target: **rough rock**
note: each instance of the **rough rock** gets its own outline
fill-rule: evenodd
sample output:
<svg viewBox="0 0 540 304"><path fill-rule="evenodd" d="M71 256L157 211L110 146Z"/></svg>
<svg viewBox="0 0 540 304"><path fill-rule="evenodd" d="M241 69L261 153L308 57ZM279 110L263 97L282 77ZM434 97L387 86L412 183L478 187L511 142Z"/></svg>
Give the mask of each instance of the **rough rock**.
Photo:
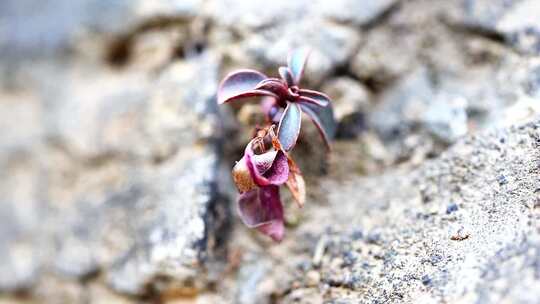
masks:
<svg viewBox="0 0 540 304"><path fill-rule="evenodd" d="M80 47L80 44L89 45L84 43L85 39L97 39L110 38L130 32L146 23L148 19L172 17L179 19L193 18L201 8L203 1L197 0L176 1L172 0L156 1L136 1L116 0L112 1L92 0L76 1L62 0L50 5L30 0L19 1L7 0L0 3L0 22L2 29L0 40L0 49L4 55L21 61L30 57L45 58L51 56L57 56L69 49ZM17 29L16 31L7 29Z"/></svg>
<svg viewBox="0 0 540 304"><path fill-rule="evenodd" d="M391 138L397 135L409 133L412 128L421 123L423 114L427 109L430 103L434 102L435 91L429 73L428 69L421 69L411 74L400 82L392 89L387 91L370 117L370 124L381 134L382 138Z"/></svg>
<svg viewBox="0 0 540 304"><path fill-rule="evenodd" d="M403 0L270 1L218 0L56 1L52 3L6 0L0 4L0 202L0 303L375 303L379 302L428 303L538 302L540 239L538 189L540 68L538 34L538 3L534 0L463 0L457 1ZM297 208L286 189L283 193L287 231L284 241L278 245L247 228L230 211L237 194L229 174L261 116L256 103L216 107L215 95L218 80L233 68L254 68L274 76L291 48L308 45L314 49L303 81L306 88L321 90L332 97L339 124L332 154L326 154L316 128L306 118L293 155L305 176L308 197L304 209Z"/></svg>
<svg viewBox="0 0 540 304"><path fill-rule="evenodd" d="M277 66L285 64L285 59L291 47L309 47L313 50L305 74L307 79L315 83L320 83L323 79L331 74L334 69L343 64L356 52L360 41L360 36L355 30L345 26L315 19L302 19L301 23L295 22L295 27L291 27L286 24L278 24L273 27L257 32L257 35L250 35L241 43L241 48L246 50L247 57L262 60L263 64L270 66ZM317 31L311 30L320 23L325 25Z"/></svg>
<svg viewBox="0 0 540 304"><path fill-rule="evenodd" d="M363 25L376 19L393 5L396 1L378 1L374 4L370 1L339 1L330 5L325 1L275 1L271 2L263 1L254 1L246 2L234 0L227 1L211 1L206 12L215 19L217 23L227 28L231 28L240 34L241 39L238 43L238 47L232 47L229 51L231 56L240 62L244 61L269 67L284 64L284 59L291 47L306 46L312 47L313 52L306 76L311 82L318 83L331 74L333 70L345 64L347 60L356 53L362 36L354 27L346 26L341 23L350 23L358 25ZM219 43L223 43L226 34L214 34ZM231 7L239 8L226 14L221 13Z"/></svg>
<svg viewBox="0 0 540 304"><path fill-rule="evenodd" d="M340 77L328 82L324 85L322 91L332 97L335 118L339 121L343 119L344 117L357 112L367 112L371 106L371 98L370 93L366 87L361 83L349 77Z"/></svg>
<svg viewBox="0 0 540 304"><path fill-rule="evenodd" d="M468 133L474 133L489 127L507 126L531 120L538 111L535 105L537 83L535 78L538 61L534 58L526 59L509 55L500 58L498 67L482 64L476 65L456 76L454 68L448 70L443 67L424 67L418 68L389 86L378 98L376 106L367 113L368 124L390 145L397 158L409 157L407 150L422 149L437 154L441 151L439 143L450 144ZM418 136L424 137L418 147Z"/></svg>
<svg viewBox="0 0 540 304"><path fill-rule="evenodd" d="M238 284L236 292L236 302L244 304L253 303L269 303L269 296L272 291L272 286L266 289L263 283L270 273L270 267L272 267L271 261L270 261L259 256L254 256L245 260L241 268L239 269L238 280L241 284Z"/></svg>
<svg viewBox="0 0 540 304"><path fill-rule="evenodd" d="M375 21L378 18L386 12L394 5L398 2L394 0L369 1L339 0L331 3L327 1L319 1L315 4L314 9L317 12L330 19L343 23L349 23L358 26L364 26Z"/></svg>
<svg viewBox="0 0 540 304"><path fill-rule="evenodd" d="M540 127L539 121L522 126L509 128L463 139L440 157L424 164L411 172L405 169L387 172L383 175L360 178L349 177L341 181L327 179L321 185L320 205L311 209L305 220L294 234L299 238L310 236L319 240L303 251L303 245L287 244L305 253L304 260L309 266L298 271L292 270L298 281L291 282L293 287L285 297L284 303L295 303L302 297L301 303L335 302L344 303L368 303L392 300L406 303L459 302L505 301L523 303L535 303L539 293L530 287L539 284L538 269L538 240L540 236L537 191ZM314 270L320 274L321 284L311 288L306 275ZM449 214L448 205L456 205ZM501 182L501 175L506 182Z"/></svg>
<svg viewBox="0 0 540 304"><path fill-rule="evenodd" d="M338 128L336 136L340 138L356 138L360 133L366 129L365 114L371 109L372 97L368 89L360 82L349 77L339 77L329 81L323 86L322 91L332 97L332 103L334 111L334 116L338 123Z"/></svg>
<svg viewBox="0 0 540 304"><path fill-rule="evenodd" d="M309 1L303 0L291 2L283 0L275 1L270 3L265 1L260 0L245 2L241 0L223 0L221 1L211 1L207 8L209 13L219 22L224 25L233 27L238 30L255 30L266 27L276 25L276 23L284 23L297 22L300 17L323 18L334 20L343 23L351 23L355 25L365 25L372 22L380 16L393 5L398 1L392 0L377 1L376 3L365 0L359 1L339 0L331 4L323 0ZM234 10L229 10L230 14L222 14L228 8L234 8Z"/></svg>
<svg viewBox="0 0 540 304"><path fill-rule="evenodd" d="M381 22L374 24L363 36L363 40L359 49L351 59L350 73L363 80L369 81L375 89L379 89L401 77L414 71L420 65L427 63L437 65L441 62L447 68L459 63L462 55L458 55L463 49L452 39L440 39L452 35L445 26L436 20L440 15L444 15L453 10L454 2L446 2L428 3L421 1L417 1L406 4L399 3L385 15ZM446 54L444 62L440 60L441 54Z"/></svg>
<svg viewBox="0 0 540 304"><path fill-rule="evenodd" d="M29 114L11 117L12 126L25 121L42 132L20 131L28 140L15 142L10 136L2 143L2 172L7 175L2 184L2 201L6 210L18 211L2 224L2 253L10 259L2 264L0 279L2 290L23 290L40 283L40 277L51 273L73 279L85 278L100 272L105 274L107 284L118 292L137 295L147 293L156 277L174 278L175 282L191 282L198 278L197 288L204 284L203 269L226 233L224 215L227 209L217 193L217 167L219 163L219 122L216 110L215 94L219 64L214 54L206 53L187 61L172 63L154 80L129 70L115 73L83 64L62 70L59 76L70 80L42 90L38 86L33 93L40 97L21 102ZM41 71L31 71L32 76L39 78ZM192 81L197 81L198 87L192 87ZM46 106L47 111L34 110ZM22 112L14 108L13 113Z"/></svg>
<svg viewBox="0 0 540 304"><path fill-rule="evenodd" d="M418 48L421 38L413 32L400 33L403 31L401 26L395 28L377 28L369 32L365 38L365 42L357 53L353 57L350 69L353 74L362 79L367 79L371 78L375 81L381 83L385 83L402 75L414 69L418 62L417 56Z"/></svg>
<svg viewBox="0 0 540 304"><path fill-rule="evenodd" d="M516 48L521 51L532 54L540 54L540 27L538 23L540 16L540 5L537 1L531 0L492 1L476 0L466 0L464 4L465 17L463 21L468 26L478 27L488 31L499 33Z"/></svg>
<svg viewBox="0 0 540 304"><path fill-rule="evenodd" d="M467 106L467 102L465 98L458 96L449 96L443 93L442 93L435 96L435 101L429 105L424 114L422 120L429 132L437 137L437 138L450 143L454 142L461 137L467 134L468 130L467 125L467 115L466 110Z"/></svg>

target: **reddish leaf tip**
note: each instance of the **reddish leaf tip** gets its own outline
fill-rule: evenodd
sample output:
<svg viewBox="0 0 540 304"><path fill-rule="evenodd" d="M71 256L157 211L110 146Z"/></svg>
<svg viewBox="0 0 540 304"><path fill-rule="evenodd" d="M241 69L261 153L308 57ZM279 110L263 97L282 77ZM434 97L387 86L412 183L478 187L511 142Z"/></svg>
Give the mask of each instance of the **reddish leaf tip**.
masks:
<svg viewBox="0 0 540 304"><path fill-rule="evenodd" d="M321 107L325 107L329 105L331 101L329 97L325 94L317 91L304 89L300 89L299 91L300 97L301 100Z"/></svg>

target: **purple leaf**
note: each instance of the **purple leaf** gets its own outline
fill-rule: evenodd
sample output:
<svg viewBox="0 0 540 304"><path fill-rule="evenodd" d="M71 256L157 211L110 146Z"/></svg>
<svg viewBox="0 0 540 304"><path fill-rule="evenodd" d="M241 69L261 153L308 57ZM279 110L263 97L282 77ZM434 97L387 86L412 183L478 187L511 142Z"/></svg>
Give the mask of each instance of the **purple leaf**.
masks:
<svg viewBox="0 0 540 304"><path fill-rule="evenodd" d="M265 178L272 184L276 185L280 185L286 182L288 178L289 173L289 169L287 159L287 157L284 152L280 150L281 151L277 151L276 155L273 161L271 166L261 175ZM259 165L256 163L258 167Z"/></svg>
<svg viewBox="0 0 540 304"><path fill-rule="evenodd" d="M245 162L253 180L258 186L280 185L286 182L288 178L289 172L287 157L283 151L270 151L259 155L255 155L252 148L253 141L247 145L245 152Z"/></svg>
<svg viewBox="0 0 540 304"><path fill-rule="evenodd" d="M255 90L262 90L269 91L273 93L277 96L283 99L287 94L287 87L284 82L279 79L275 78L269 78L260 82L255 88Z"/></svg>
<svg viewBox="0 0 540 304"><path fill-rule="evenodd" d="M301 78L303 74L304 68L309 56L310 52L309 48L303 48L292 51L289 55L287 61L288 67L293 77L293 81L297 86L300 82Z"/></svg>
<svg viewBox="0 0 540 304"><path fill-rule="evenodd" d="M254 96L271 96L276 95L271 92L256 89L256 87L259 83L267 78L265 75L257 71L245 69L233 72L227 75L221 83L218 90L218 105L236 99Z"/></svg>
<svg viewBox="0 0 540 304"><path fill-rule="evenodd" d="M278 132L278 137L281 144L285 151L289 151L293 148L296 143L300 131L301 123L301 111L299 106L295 103L289 102L283 114L279 123Z"/></svg>
<svg viewBox="0 0 540 304"><path fill-rule="evenodd" d="M326 107L330 102L330 98L326 95L320 92L304 89L300 89L299 91L300 97L300 101L302 101L314 104L322 107Z"/></svg>
<svg viewBox="0 0 540 304"><path fill-rule="evenodd" d="M244 224L251 228L256 228L264 234L269 236L275 241L281 241L284 234L284 230L283 207L279 195L279 186L267 186L261 188L252 190L248 192L241 194L238 200L238 212Z"/></svg>
<svg viewBox="0 0 540 304"><path fill-rule="evenodd" d="M306 113L316 126L324 141L327 148L330 150L330 140L335 134L337 127L335 120L333 116L333 109L331 104L325 107L321 107L308 103L301 102L300 106L305 114Z"/></svg>
<svg viewBox="0 0 540 304"><path fill-rule="evenodd" d="M268 170L270 169L276 158L277 154L278 151L269 151L262 154L255 154L251 155L251 160L255 166L256 169L259 173L263 174Z"/></svg>
<svg viewBox="0 0 540 304"><path fill-rule="evenodd" d="M288 86L293 86L294 84L294 80L292 75L290 71L287 67L279 67L278 72L279 70L280 77L286 82Z"/></svg>

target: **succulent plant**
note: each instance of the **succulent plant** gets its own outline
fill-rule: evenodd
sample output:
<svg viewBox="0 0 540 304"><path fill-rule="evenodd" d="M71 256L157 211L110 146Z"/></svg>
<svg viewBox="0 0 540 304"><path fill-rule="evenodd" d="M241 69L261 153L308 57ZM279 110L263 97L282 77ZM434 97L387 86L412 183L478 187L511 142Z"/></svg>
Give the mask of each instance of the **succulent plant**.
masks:
<svg viewBox="0 0 540 304"><path fill-rule="evenodd" d="M238 70L227 75L221 83L218 92L218 105L248 97L263 96L263 110L269 121L275 123L279 122L278 135L280 141L285 150L289 151L294 147L301 128L301 113L304 112L313 121L320 133L327 147L330 148L330 136L335 130L333 119L333 113L329 97L323 93L311 90L303 89L299 87L310 52L308 49L299 49L289 54L287 61L287 67L278 68L280 78L270 78L258 71L247 69Z"/></svg>
<svg viewBox="0 0 540 304"><path fill-rule="evenodd" d="M233 168L233 178L240 194L238 201L238 212L244 224L251 228L255 228L277 241L281 241L284 235L284 220L283 207L279 193L279 187L284 184L288 187L298 205L302 207L305 201L305 183L300 170L288 153L294 148L300 132L301 124L301 114L305 113L315 124L325 143L328 150L330 149L330 139L335 131L335 123L329 97L320 92L298 88L309 54L308 49L300 49L289 54L287 62L288 66L278 68L280 78L270 78L258 71L245 69L236 71L226 76L219 86L218 103L221 104L248 97L260 96L262 109L267 119L267 126L258 130L255 137L247 144L243 156ZM277 135L275 130L277 125Z"/></svg>

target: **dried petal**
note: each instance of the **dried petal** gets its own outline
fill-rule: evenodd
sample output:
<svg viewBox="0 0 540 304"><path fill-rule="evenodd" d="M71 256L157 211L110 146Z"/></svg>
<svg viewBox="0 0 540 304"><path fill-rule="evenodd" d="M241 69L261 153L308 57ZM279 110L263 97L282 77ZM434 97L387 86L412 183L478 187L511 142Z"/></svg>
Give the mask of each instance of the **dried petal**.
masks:
<svg viewBox="0 0 540 304"><path fill-rule="evenodd" d="M288 157L288 162L290 170L289 178L286 184L291 192L296 202L298 203L299 207L303 207L304 203L305 203L306 193L305 181L304 180L300 170L292 158Z"/></svg>
<svg viewBox="0 0 540 304"><path fill-rule="evenodd" d="M281 241L284 234L284 230L283 207L279 195L279 187L270 185L241 194L238 201L238 212L244 224L251 228L256 228L264 234L268 235L275 241Z"/></svg>
<svg viewBox="0 0 540 304"><path fill-rule="evenodd" d="M333 109L331 104L325 107L319 107L308 103L300 102L300 106L305 114L306 113L316 126L323 139L328 150L331 150L330 143L331 138L334 136L337 128L337 126L333 116Z"/></svg>
<svg viewBox="0 0 540 304"><path fill-rule="evenodd" d="M247 166L246 162L246 158L245 156L237 162L232 171L233 179L237 188L240 193L246 192L256 188L256 185Z"/></svg>
<svg viewBox="0 0 540 304"><path fill-rule="evenodd" d="M253 180L259 186L280 185L286 182L288 178L289 170L287 159L287 157L283 151L273 151L267 152L261 155L267 154L265 156L255 155L251 147L253 141L246 147L245 154L246 164ZM273 155L273 159L270 166L268 166L270 160Z"/></svg>
<svg viewBox="0 0 540 304"><path fill-rule="evenodd" d="M302 48L294 51L289 54L287 61L288 67L293 77L294 82L297 86L300 82L301 78L303 74L304 68L309 56L310 52L309 48Z"/></svg>
<svg viewBox="0 0 540 304"><path fill-rule="evenodd" d="M326 95L323 93L311 90L304 89L300 89L299 91L300 97L300 101L302 101L314 104L322 107L326 107L330 102L330 98Z"/></svg>
<svg viewBox="0 0 540 304"><path fill-rule="evenodd" d="M275 96L275 94L269 91L261 90L257 90L256 87L260 82L267 78L265 75L257 71L245 69L243 70L236 71L227 75L221 83L218 90L218 104L222 104L226 102L245 97L260 96Z"/></svg>
<svg viewBox="0 0 540 304"><path fill-rule="evenodd" d="M285 151L289 151L293 148L296 143L300 131L301 123L301 111L299 106L295 103L289 102L281 118L278 129L278 136L279 140Z"/></svg>
<svg viewBox="0 0 540 304"><path fill-rule="evenodd" d="M295 84L294 81L292 74L289 69L290 68L284 67L279 67L278 71L280 75L281 78L285 81L288 86L292 86Z"/></svg>
<svg viewBox="0 0 540 304"><path fill-rule="evenodd" d="M279 139L275 134L273 131L271 135L272 144L273 148L277 150L284 150Z"/></svg>

